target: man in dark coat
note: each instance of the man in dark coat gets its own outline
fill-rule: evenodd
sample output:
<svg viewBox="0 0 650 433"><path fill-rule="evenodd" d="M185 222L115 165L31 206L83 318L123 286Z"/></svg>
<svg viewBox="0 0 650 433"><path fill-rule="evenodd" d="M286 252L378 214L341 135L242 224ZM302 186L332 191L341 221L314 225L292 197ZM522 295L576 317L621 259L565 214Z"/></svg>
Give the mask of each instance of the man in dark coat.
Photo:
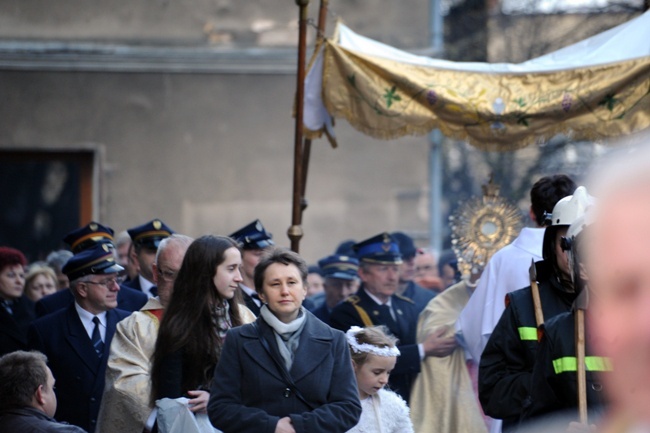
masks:
<svg viewBox="0 0 650 433"><path fill-rule="evenodd" d="M63 240L75 254L98 245L107 245L112 251L116 251L113 242L113 229L93 221L86 225L67 234ZM72 293L68 288L65 288L43 298L36 303L36 316L41 317L59 310L68 306L74 301L74 297ZM117 308L131 312L139 310L147 302L148 298L145 294L140 291L121 285L118 295L118 304Z"/></svg>
<svg viewBox="0 0 650 433"><path fill-rule="evenodd" d="M403 262L400 267L399 280L399 284L397 293L412 300L416 307L418 314L426 307L430 300L434 298L437 293L430 290L426 290L414 282L415 274L415 256L417 251L414 243L411 237L402 232L394 232L391 236L397 241Z"/></svg>
<svg viewBox="0 0 650 433"><path fill-rule="evenodd" d="M149 299L150 298L158 295L153 276L153 265L160 242L174 233L172 229L159 219L155 219L142 225L132 228L127 231L132 240L133 245L132 252L132 260L138 263L139 269L139 273L137 277L127 283L126 286L145 293Z"/></svg>
<svg viewBox="0 0 650 433"><path fill-rule="evenodd" d="M44 353L49 358L49 365L54 375L58 379L56 390L58 405L55 416L59 420L76 425L92 433L94 431L104 386L104 379L109 347L118 322L130 314L117 308L117 294L120 288L116 280L116 275L124 269L116 263L112 250L105 245L97 245L72 257L65 266L63 270L70 279L75 302L63 309L35 321L29 331L29 342L31 347Z"/></svg>
<svg viewBox="0 0 650 433"><path fill-rule="evenodd" d="M266 230L259 219L258 219L230 234L229 237L237 241L242 249L242 277L243 281L240 284L241 293L246 306L258 317L260 313L260 309L262 304L254 288L253 276L255 267L266 249L274 244L271 233Z"/></svg>
<svg viewBox="0 0 650 433"><path fill-rule="evenodd" d="M402 260L398 245L388 233L382 233L353 246L360 263L359 274L362 284L357 293L333 309L330 319L331 326L345 332L352 326L364 326L385 325L399 341L400 356L389 380L390 387L408 402L412 383L419 371L421 361L426 356L447 356L456 345L454 337L442 338L439 333L430 335L420 344L416 344L416 332L418 313L415 305L411 299L396 294L399 281L399 266Z"/></svg>
<svg viewBox="0 0 650 433"><path fill-rule="evenodd" d="M54 389L54 378L50 369L46 366L47 359L42 353L34 352L17 351L0 357L0 432L38 433L44 432L61 433L84 433L85 431L79 427L58 422L52 418L58 405Z"/></svg>
<svg viewBox="0 0 650 433"><path fill-rule="evenodd" d="M351 295L356 292L359 284L358 272L359 264L357 258L335 254L319 260L318 264L324 279L323 287L324 285L325 300L321 305L311 312L326 324L330 325L330 316L334 307Z"/></svg>

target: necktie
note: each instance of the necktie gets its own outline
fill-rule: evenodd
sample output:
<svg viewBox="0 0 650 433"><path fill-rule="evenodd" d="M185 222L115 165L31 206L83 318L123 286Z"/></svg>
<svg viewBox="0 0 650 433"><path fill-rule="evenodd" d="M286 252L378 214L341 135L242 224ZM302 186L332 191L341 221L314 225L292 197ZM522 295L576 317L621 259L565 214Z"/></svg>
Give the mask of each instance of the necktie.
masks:
<svg viewBox="0 0 650 433"><path fill-rule="evenodd" d="M158 296L158 291L156 286L152 286L149 290L153 297Z"/></svg>
<svg viewBox="0 0 650 433"><path fill-rule="evenodd" d="M261 306L262 304L262 302L257 293L253 293L252 295L251 293L251 298L253 299L256 304L256 305Z"/></svg>
<svg viewBox="0 0 650 433"><path fill-rule="evenodd" d="M92 334L91 340L94 348L97 354L100 359L103 355L104 349L104 342L102 341L99 328L100 322L99 318L95 316L92 321L95 325Z"/></svg>
<svg viewBox="0 0 650 433"><path fill-rule="evenodd" d="M392 324L396 324L395 318L394 318L391 307L385 304L383 304L379 306L380 316L381 317L384 324L390 328Z"/></svg>

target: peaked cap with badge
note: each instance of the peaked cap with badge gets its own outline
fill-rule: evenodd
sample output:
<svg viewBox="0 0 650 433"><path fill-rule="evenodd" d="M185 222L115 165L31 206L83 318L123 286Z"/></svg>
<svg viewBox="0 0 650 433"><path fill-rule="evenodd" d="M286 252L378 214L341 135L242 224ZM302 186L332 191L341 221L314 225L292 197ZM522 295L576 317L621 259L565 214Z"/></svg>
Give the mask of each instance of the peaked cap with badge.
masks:
<svg viewBox="0 0 650 433"><path fill-rule="evenodd" d="M154 219L144 224L127 230L127 231L135 246L153 249L157 249L161 241L175 233L172 229L159 219Z"/></svg>
<svg viewBox="0 0 650 433"><path fill-rule="evenodd" d="M416 255L417 249L414 242L412 238L406 234L400 231L391 233L391 237L394 239L397 244L403 259L411 259Z"/></svg>
<svg viewBox="0 0 650 433"><path fill-rule="evenodd" d="M354 280L359 279L358 272L359 262L356 258L338 254L334 254L319 260L318 265L321 271L322 276L326 278L334 278L348 280Z"/></svg>
<svg viewBox="0 0 650 433"><path fill-rule="evenodd" d="M385 232L367 239L358 243L353 246L356 255L360 262L383 264L402 264L402 256L397 243L389 233Z"/></svg>
<svg viewBox="0 0 650 433"><path fill-rule="evenodd" d="M67 275L71 282L86 275L98 275L118 273L125 269L115 262L115 257L110 247L105 244L99 244L82 251L70 258L61 271Z"/></svg>
<svg viewBox="0 0 650 433"><path fill-rule="evenodd" d="M111 228L94 221L93 221L88 224L67 234L63 240L63 242L67 244L72 252L76 254L97 244L107 244L114 247L113 238L114 232Z"/></svg>
<svg viewBox="0 0 650 433"><path fill-rule="evenodd" d="M258 219L229 235L233 239L240 244L243 249L262 249L276 244L272 239L272 234L266 231L259 219Z"/></svg>

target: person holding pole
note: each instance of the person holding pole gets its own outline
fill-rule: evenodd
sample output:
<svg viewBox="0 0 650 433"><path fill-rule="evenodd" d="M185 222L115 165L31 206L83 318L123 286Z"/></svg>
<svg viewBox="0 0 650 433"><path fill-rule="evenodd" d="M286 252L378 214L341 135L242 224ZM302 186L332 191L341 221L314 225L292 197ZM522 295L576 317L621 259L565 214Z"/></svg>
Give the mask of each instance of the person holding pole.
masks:
<svg viewBox="0 0 650 433"><path fill-rule="evenodd" d="M588 291L587 293L588 276L583 262L585 237L588 231L587 215L572 224L563 240L563 247L569 251L572 278L577 297L572 311L558 315L545 323L543 335L537 354L537 359L533 371L531 386L531 403L526 418L538 417L553 412L573 410L568 420L589 424L588 413L592 417L601 415L606 403L602 376L609 373L612 367L609 358L596 356L593 345L593 335L585 329L585 313L587 309Z"/></svg>
<svg viewBox="0 0 650 433"><path fill-rule="evenodd" d="M552 213L552 225L546 229L542 249L543 261L536 263L531 275L534 279L529 287L509 293L506 298L507 307L496 326L481 357L479 365L479 379L478 384L479 398L485 413L491 417L503 420L503 431L511 431L517 427L530 403L530 382L538 344L540 321L570 310L575 296L568 265L567 254L560 248L561 238L566 235L569 225L582 215L591 201L585 187L579 187L572 196L565 197L556 204ZM537 291L540 297L534 296Z"/></svg>

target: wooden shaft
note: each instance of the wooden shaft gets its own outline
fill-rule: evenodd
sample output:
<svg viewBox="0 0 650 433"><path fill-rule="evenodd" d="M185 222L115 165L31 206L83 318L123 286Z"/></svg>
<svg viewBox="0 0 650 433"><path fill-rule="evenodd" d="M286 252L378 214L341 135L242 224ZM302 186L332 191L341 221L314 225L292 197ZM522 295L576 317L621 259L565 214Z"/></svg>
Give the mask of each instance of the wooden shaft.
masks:
<svg viewBox="0 0 650 433"><path fill-rule="evenodd" d="M586 373L585 350L585 329L584 310L578 309L577 308L575 316L575 339L576 349L577 377L578 399L579 421L584 424L588 424L586 387Z"/></svg>
<svg viewBox="0 0 650 433"><path fill-rule="evenodd" d="M320 3L318 22L318 29L319 33L316 38L322 38L325 33L327 13L329 0L321 0Z"/></svg>
<svg viewBox="0 0 650 433"><path fill-rule="evenodd" d="M302 178L301 205L301 210L303 211L307 208L306 193L306 189L310 159L312 139L304 139L303 156Z"/></svg>
<svg viewBox="0 0 650 433"><path fill-rule="evenodd" d="M302 208L301 208L303 172L303 123L304 101L305 69L306 47L307 11L308 0L296 0L299 7L299 34L298 51L297 74L296 109L295 129L294 140L294 165L293 188L292 215L292 224L288 231L288 235L291 241L291 249L298 253L300 241L303 235L301 224L302 222Z"/></svg>
<svg viewBox="0 0 650 433"><path fill-rule="evenodd" d="M303 157L302 170L301 211L303 211L307 208L306 189L310 159L312 140L310 139L304 139ZM321 0L320 3L318 21L317 33L316 37L319 42L324 38L326 23L328 5L329 1L327 0Z"/></svg>
<svg viewBox="0 0 650 433"><path fill-rule="evenodd" d="M544 323L543 309L542 308L540 294L538 285L536 281L531 281L531 288L533 300L535 316L537 326L538 330Z"/></svg>

